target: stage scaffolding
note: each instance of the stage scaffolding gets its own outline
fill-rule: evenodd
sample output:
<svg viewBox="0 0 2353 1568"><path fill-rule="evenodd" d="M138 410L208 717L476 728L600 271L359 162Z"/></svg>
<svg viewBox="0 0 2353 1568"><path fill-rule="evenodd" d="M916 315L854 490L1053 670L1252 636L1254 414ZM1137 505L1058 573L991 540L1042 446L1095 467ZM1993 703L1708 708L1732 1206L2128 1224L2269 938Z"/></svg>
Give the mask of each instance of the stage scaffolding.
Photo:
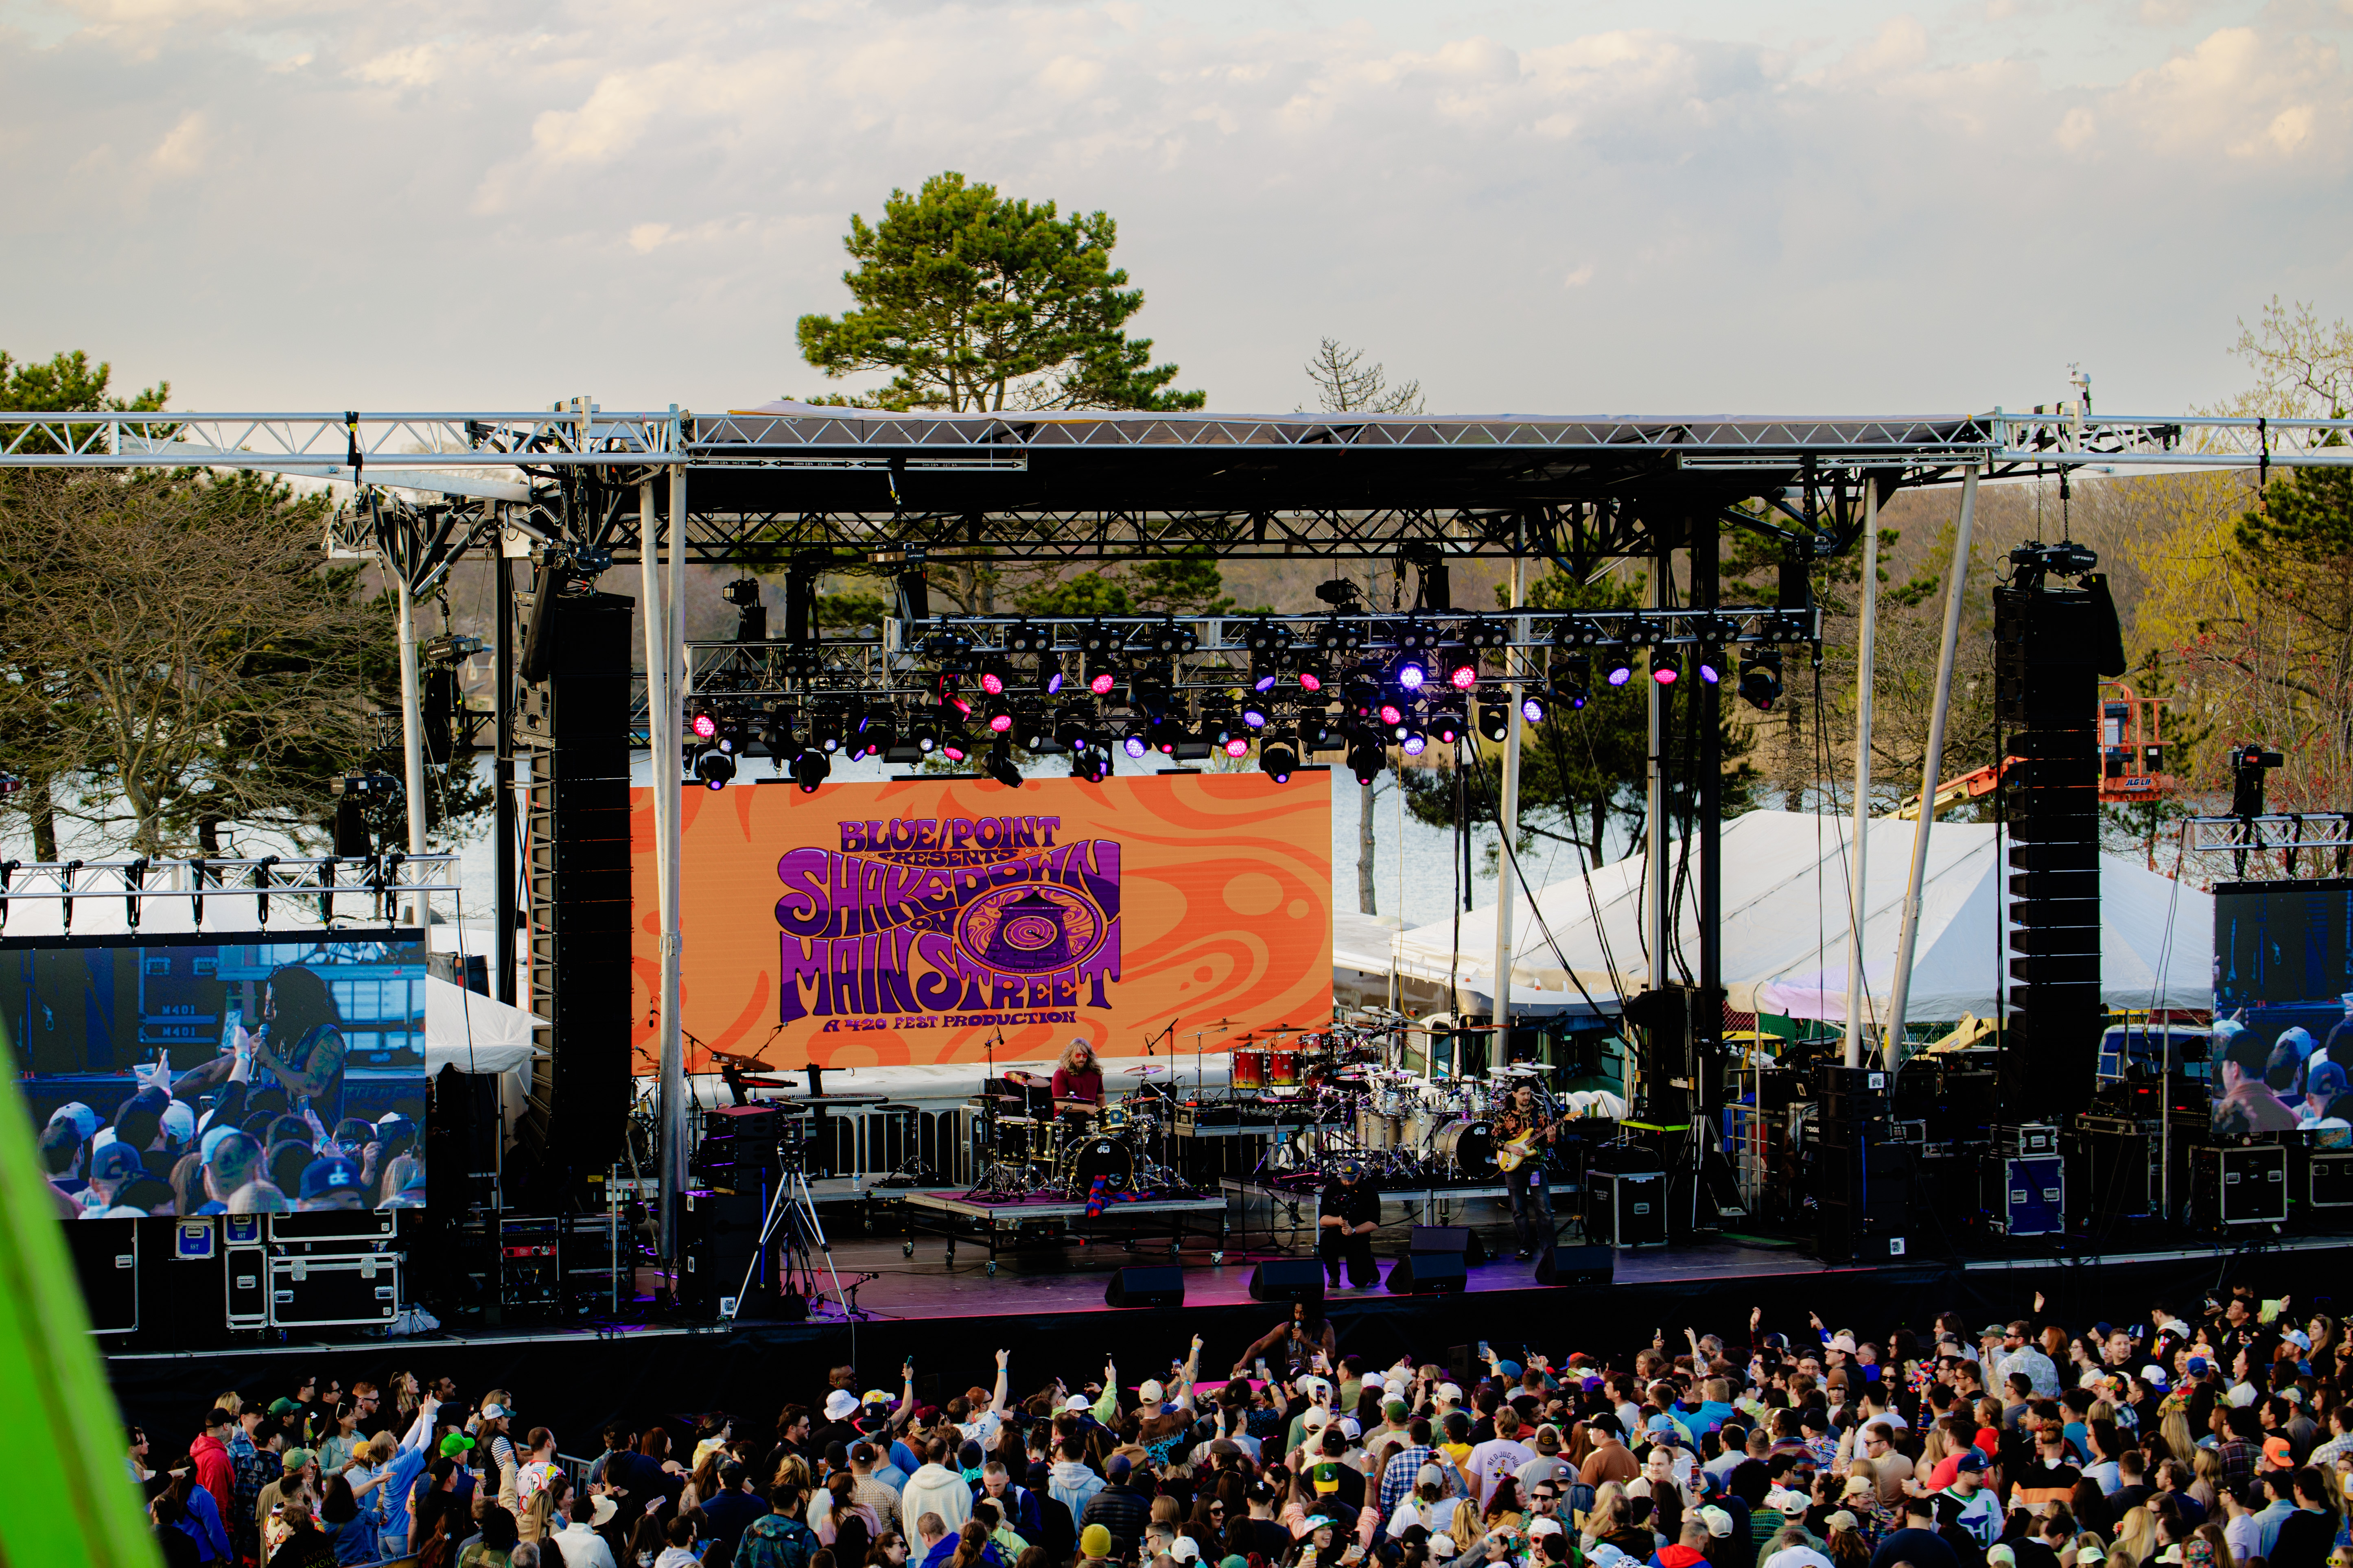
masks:
<svg viewBox="0 0 2353 1568"><path fill-rule="evenodd" d="M246 468L353 484L364 496L329 525L330 552L378 558L397 581L405 609L469 552L494 555L512 615L512 567L528 563L535 584L591 582L616 565L639 564L650 662L649 736L673 778L690 687L681 583L688 563L904 565L1007 560L1088 563L1194 552L1212 558L1399 559L1428 567L1452 559L1539 559L1584 579L1618 559L1641 560L1663 581L1677 550L1693 550L1694 608L1715 610L1714 542L1726 528L1766 536L1793 569L1852 546L1878 505L1903 488L2074 475L2234 469L2260 480L2277 468L2353 465L2353 421L2094 415L2084 405L1947 416L1802 418L1096 413L909 414L794 404L723 414L607 410L578 398L547 411L408 413L12 413L0 416L0 468ZM674 975L679 937L674 889L662 901L665 1217L681 1173L685 1102ZM516 898L511 713L501 712L501 900ZM1704 867L1713 868L1718 783L1703 763L1694 795ZM1701 986L1716 984L1711 876L1703 875ZM672 811L656 835L666 889L675 889L679 817ZM512 1001L513 922L501 919L501 994ZM404 692L414 809L417 724L414 679ZM512 703L511 630L501 627L500 703ZM1720 692L1701 689L1711 736ZM409 849L424 848L419 815Z"/></svg>

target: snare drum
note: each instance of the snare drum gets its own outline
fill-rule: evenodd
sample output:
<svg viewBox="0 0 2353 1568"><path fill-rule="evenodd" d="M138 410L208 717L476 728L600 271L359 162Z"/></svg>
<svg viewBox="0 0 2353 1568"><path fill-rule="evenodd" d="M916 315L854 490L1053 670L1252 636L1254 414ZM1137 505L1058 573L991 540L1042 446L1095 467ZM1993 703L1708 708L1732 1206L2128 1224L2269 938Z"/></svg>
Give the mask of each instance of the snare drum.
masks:
<svg viewBox="0 0 2353 1568"><path fill-rule="evenodd" d="M1266 1086L1277 1089L1297 1088L1301 1082L1301 1057L1298 1051L1288 1048L1274 1048L1265 1053L1267 1059Z"/></svg>
<svg viewBox="0 0 2353 1568"><path fill-rule="evenodd" d="M1432 1142L1432 1152L1437 1157L1451 1163L1459 1176L1467 1179L1493 1178L1497 1173L1491 1123L1483 1119L1451 1121L1439 1129Z"/></svg>
<svg viewBox="0 0 2353 1568"><path fill-rule="evenodd" d="M1134 1119L1134 1114L1125 1104L1106 1106L1102 1112L1098 1125L1099 1131L1114 1135L1123 1134L1128 1131Z"/></svg>
<svg viewBox="0 0 2353 1568"><path fill-rule="evenodd" d="M1257 1090L1264 1089L1268 1083L1269 1051L1263 1048L1238 1048L1231 1053L1230 1084L1234 1089Z"/></svg>

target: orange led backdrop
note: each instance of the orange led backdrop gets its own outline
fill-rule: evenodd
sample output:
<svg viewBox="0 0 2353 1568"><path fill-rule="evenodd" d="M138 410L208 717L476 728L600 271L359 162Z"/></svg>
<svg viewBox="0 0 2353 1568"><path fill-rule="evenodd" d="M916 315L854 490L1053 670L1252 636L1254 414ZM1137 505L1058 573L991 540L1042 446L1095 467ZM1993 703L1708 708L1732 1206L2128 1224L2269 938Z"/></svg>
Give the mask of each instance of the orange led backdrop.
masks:
<svg viewBox="0 0 2353 1568"><path fill-rule="evenodd" d="M1134 1056L1174 1021L1174 1038L1155 1051L1191 1054L1191 1031L1226 1020L1230 1032L1321 1023L1332 1011L1330 774L1302 772L1285 784L1257 772L1030 782L1018 790L971 779L829 784L810 795L784 783L682 791L682 1005L691 1070L703 1070L708 1049L758 1058L779 1068L980 1061L1001 1029L1000 1060L1048 1059L1082 1034L1104 1056ZM634 1026L641 1061L652 1057L659 958L652 796L633 791Z"/></svg>

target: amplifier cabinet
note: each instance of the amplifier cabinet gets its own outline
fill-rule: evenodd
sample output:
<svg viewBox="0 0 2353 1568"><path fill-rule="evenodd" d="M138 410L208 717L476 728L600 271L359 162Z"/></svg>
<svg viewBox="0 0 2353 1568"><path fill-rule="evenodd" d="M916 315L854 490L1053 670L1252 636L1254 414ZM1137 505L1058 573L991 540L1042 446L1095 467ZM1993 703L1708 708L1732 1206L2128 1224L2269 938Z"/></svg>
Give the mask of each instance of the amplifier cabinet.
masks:
<svg viewBox="0 0 2353 1568"><path fill-rule="evenodd" d="M396 1320L399 1310L398 1268L395 1255L370 1252L353 1255L279 1256L269 1259L270 1322L273 1327L350 1326L387 1324Z"/></svg>

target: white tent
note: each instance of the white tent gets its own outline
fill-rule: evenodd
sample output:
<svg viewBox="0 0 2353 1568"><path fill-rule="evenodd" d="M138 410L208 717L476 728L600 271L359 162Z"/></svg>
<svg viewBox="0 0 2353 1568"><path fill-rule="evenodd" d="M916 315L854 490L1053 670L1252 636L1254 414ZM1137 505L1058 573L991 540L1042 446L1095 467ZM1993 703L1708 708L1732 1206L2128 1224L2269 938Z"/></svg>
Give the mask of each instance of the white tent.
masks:
<svg viewBox="0 0 2353 1568"><path fill-rule="evenodd" d="M1843 1021L1852 824L1848 818L1760 810L1726 822L1723 831L1723 973L1735 1009ZM1512 991L1514 1008L1588 1011L1587 996L1605 1011L1645 983L1649 971L1641 914L1643 861L1639 856L1546 886L1535 902L1515 899ZM1937 823L1931 837L1907 1017L1923 1022L1995 1014L2008 997L2005 868L1999 863L1993 826ZM2204 1008L2211 1003L2211 897L2120 856L2102 857L2103 994L2109 1006ZM1388 943L1338 942L1336 963L1378 973L1390 968L1423 981L1455 980L1482 998L1492 998L1494 910L1492 903L1461 915L1459 931L1451 919L1398 932ZM1890 818L1871 823L1863 943L1865 988L1875 1008L1887 1001L1915 825ZM1686 878L1672 977L1698 969L1697 845L1684 864L1680 845L1670 845L1671 872Z"/></svg>

